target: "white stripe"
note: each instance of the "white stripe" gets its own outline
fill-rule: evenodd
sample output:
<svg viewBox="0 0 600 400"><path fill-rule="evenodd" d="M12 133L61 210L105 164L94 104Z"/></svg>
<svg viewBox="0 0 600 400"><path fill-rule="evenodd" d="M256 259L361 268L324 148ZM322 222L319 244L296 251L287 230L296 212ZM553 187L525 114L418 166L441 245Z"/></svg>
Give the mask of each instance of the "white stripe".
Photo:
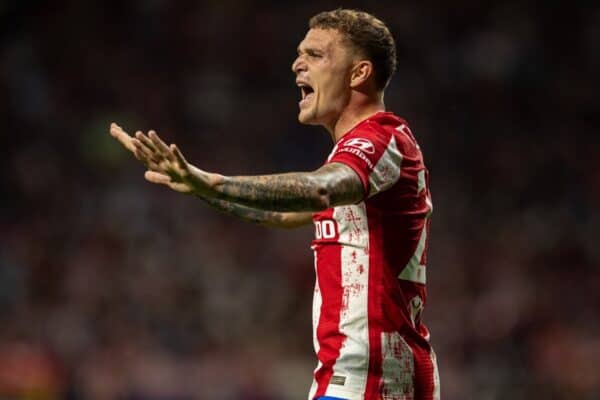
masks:
<svg viewBox="0 0 600 400"><path fill-rule="evenodd" d="M341 347L340 354L333 367L333 375L345 377L344 385L328 385L326 395L345 398L339 395L344 391L363 393L366 387L368 371L368 351L369 347L368 326L368 292L369 258L368 247L369 235L365 203L361 202L357 205L335 207L333 217L338 222L339 241L341 245L341 282L343 291L342 306L340 312L339 330L346 338Z"/></svg>
<svg viewBox="0 0 600 400"><path fill-rule="evenodd" d="M312 312L313 332L313 342L315 354L316 354L320 351L319 343L317 339L317 329L320 317L321 308L322 302L322 298L318 278L318 274L316 275L314 291L313 300ZM314 251L314 263L315 273L317 274L317 255L316 250L312 250Z"/></svg>
<svg viewBox="0 0 600 400"><path fill-rule="evenodd" d="M412 399L414 395L414 358L412 350L401 335L397 332L381 332L382 372L381 382L383 398L398 399Z"/></svg>
<svg viewBox="0 0 600 400"><path fill-rule="evenodd" d="M322 302L322 298L318 280L317 261L317 254L316 249L313 248L314 256L315 280L315 284L313 297L312 314L313 339L313 343L315 354L318 355L320 348L317 336L317 329L320 317L321 308ZM314 377L309 394L308 400L312 400L315 395L318 388L318 385ZM322 364L319 360L317 366L312 375L322 367Z"/></svg>
<svg viewBox="0 0 600 400"><path fill-rule="evenodd" d="M417 175L418 181L417 193L420 194L422 190L426 189L425 169L421 169L423 170L418 171Z"/></svg>
<svg viewBox="0 0 600 400"><path fill-rule="evenodd" d="M400 177L401 171L400 169L403 157L397 147L394 135L393 134L384 152L380 158L369 176L370 190L369 196L373 196L375 194L388 189L396 183Z"/></svg>
<svg viewBox="0 0 600 400"><path fill-rule="evenodd" d="M308 400L312 400L314 397L318 388L318 386L315 380L313 378L313 382L312 382L308 397Z"/></svg>
<svg viewBox="0 0 600 400"><path fill-rule="evenodd" d="M408 139L413 143L414 143L417 149L421 149L417 143L412 135L412 131L410 129L406 124L402 123L402 124L395 128L395 130L403 134Z"/></svg>
<svg viewBox="0 0 600 400"><path fill-rule="evenodd" d="M405 267L397 277L401 279L424 284L426 283L426 270L425 266L420 264L425 247L427 236L427 219L425 219L419 241L416 249L413 255Z"/></svg>
<svg viewBox="0 0 600 400"><path fill-rule="evenodd" d="M435 352L431 348L431 352L430 354L433 366L433 377L434 385L433 396L433 400L440 400L440 390L441 392L439 373L437 362L437 360Z"/></svg>

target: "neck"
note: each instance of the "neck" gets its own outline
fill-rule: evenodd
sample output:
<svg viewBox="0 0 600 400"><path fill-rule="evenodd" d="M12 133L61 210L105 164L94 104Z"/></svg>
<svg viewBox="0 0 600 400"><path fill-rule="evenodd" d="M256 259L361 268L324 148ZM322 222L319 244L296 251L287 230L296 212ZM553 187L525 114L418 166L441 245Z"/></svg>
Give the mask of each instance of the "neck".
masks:
<svg viewBox="0 0 600 400"><path fill-rule="evenodd" d="M381 111L385 111L385 107L382 95L379 95L375 98L368 98L356 99L356 101L350 101L338 118L332 125L327 127L328 130L335 144L340 139L352 128L365 119L374 114Z"/></svg>

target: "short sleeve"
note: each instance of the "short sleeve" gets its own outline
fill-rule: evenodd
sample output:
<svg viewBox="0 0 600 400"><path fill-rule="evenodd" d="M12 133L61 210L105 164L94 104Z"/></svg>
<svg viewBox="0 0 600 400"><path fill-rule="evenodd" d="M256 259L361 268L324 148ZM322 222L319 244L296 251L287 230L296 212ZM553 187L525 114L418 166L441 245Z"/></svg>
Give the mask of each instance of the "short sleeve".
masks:
<svg viewBox="0 0 600 400"><path fill-rule="evenodd" d="M364 191L369 197L388 189L398 181L403 157L397 147L395 135L391 133L365 129L347 134L336 144L327 161L328 163L335 162L342 163L352 168L361 179Z"/></svg>

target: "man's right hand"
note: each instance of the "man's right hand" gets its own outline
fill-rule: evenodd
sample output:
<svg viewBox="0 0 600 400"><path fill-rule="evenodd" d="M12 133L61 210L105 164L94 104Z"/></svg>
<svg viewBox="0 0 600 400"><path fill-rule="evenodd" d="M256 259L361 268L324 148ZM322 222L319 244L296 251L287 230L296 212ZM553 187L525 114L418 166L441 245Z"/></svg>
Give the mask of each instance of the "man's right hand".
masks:
<svg viewBox="0 0 600 400"><path fill-rule="evenodd" d="M146 166L147 170L144 176L146 180L152 183L164 185L180 193L195 194L201 197L209 197L207 192L211 187L212 182L220 178L219 174L211 174L196 167L186 161L183 155L174 143L169 146L152 130L146 135L138 130L133 138L116 124L112 123L110 127L110 133L115 138L139 160Z"/></svg>
<svg viewBox="0 0 600 400"><path fill-rule="evenodd" d="M110 134L121 143L124 147L135 155L135 147L132 141L132 137L127 134L120 126L113 122L110 127Z"/></svg>
<svg viewBox="0 0 600 400"><path fill-rule="evenodd" d="M198 196L210 205L220 211L260 225L283 228L295 228L312 222L312 213L308 212L275 212L255 209L227 201ZM139 138L133 137L128 134L116 123L112 123L110 127L110 134L116 139L140 161L150 169L149 163L153 163L150 156L149 151L156 148L156 145L139 131L135 133ZM191 192L192 188L185 183L181 182L173 182L170 176L149 170L145 173L145 178L154 183L158 183L166 185L177 191L185 193ZM176 148L179 157L185 162L182 156ZM143 145L140 140L144 141Z"/></svg>

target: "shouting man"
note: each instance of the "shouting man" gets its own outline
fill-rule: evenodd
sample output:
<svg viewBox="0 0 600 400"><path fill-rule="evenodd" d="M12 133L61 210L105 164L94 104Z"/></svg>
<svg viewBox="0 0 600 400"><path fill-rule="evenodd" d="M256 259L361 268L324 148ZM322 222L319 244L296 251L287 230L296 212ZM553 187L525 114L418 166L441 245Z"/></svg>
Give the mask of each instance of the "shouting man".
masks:
<svg viewBox="0 0 600 400"><path fill-rule="evenodd" d="M326 127L335 145L323 166L315 171L257 176L226 176L205 171L189 163L175 144L166 145L153 130L146 134L138 131L133 138L113 123L109 132L148 167L144 177L150 182L164 185L176 191L195 195L219 210L259 224L275 227L292 228L313 222L315 227L314 250L316 277L313 305L313 336L318 362L308 399L376 400L381 399L439 400L439 382L436 360L422 316L426 300L426 266L429 220L432 211L427 172L420 149L406 121L385 109L384 92L396 68L396 53L394 39L383 22L366 12L338 9L318 14L310 19L308 32L298 47L298 55L292 66L301 95L298 118L301 123Z"/></svg>

